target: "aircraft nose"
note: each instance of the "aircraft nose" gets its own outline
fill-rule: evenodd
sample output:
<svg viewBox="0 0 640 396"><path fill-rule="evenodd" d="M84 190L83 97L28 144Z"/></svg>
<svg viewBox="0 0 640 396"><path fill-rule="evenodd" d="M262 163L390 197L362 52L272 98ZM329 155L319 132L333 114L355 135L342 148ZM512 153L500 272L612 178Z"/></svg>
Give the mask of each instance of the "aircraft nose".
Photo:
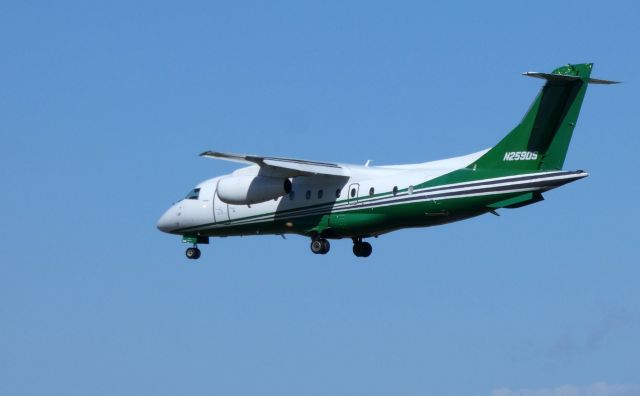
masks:
<svg viewBox="0 0 640 396"><path fill-rule="evenodd" d="M172 207L165 212L159 219L156 225L159 230L166 233L170 233L176 227L175 212Z"/></svg>

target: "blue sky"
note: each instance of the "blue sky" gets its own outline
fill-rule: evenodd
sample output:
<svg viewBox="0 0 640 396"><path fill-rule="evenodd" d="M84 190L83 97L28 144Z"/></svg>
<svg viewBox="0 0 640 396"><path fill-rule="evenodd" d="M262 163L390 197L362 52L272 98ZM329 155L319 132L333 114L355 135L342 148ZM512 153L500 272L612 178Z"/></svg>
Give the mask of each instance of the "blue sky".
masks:
<svg viewBox="0 0 640 396"><path fill-rule="evenodd" d="M0 4L0 114L3 226L0 242L0 395L490 395L495 396L640 395L640 271L637 258L638 188L637 72L640 67L640 6L635 2L273 2L21 2ZM570 62L595 62L593 76L625 81L619 86L591 86L564 167L590 171L590 177L547 194L544 203L436 228L399 231L373 241L374 253L367 261L353 257L350 241L336 241L328 256L313 256L304 237L219 238L204 248L201 261L187 262L179 239L156 231L155 222L165 209L200 181L235 169L234 165L200 158L196 154L209 149L343 162L385 164L418 162L465 154L493 145L520 120L542 83L519 75L526 70L547 71Z"/></svg>

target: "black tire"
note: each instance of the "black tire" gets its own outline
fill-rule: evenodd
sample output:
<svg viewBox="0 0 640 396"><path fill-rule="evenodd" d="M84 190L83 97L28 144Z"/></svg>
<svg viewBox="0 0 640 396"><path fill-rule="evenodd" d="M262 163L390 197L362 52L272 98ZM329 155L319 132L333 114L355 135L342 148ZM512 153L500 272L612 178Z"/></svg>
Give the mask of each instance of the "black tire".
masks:
<svg viewBox="0 0 640 396"><path fill-rule="evenodd" d="M324 239L322 239L322 245L323 245L322 249L321 254L327 254L330 250L330 244L328 240Z"/></svg>
<svg viewBox="0 0 640 396"><path fill-rule="evenodd" d="M366 242L362 242L361 245L361 256L359 257L368 257L371 255L372 251L372 247L370 243Z"/></svg>
<svg viewBox="0 0 640 396"><path fill-rule="evenodd" d="M372 251L372 245L367 242L356 242L353 246L353 252L356 257L367 257L371 255Z"/></svg>
<svg viewBox="0 0 640 396"><path fill-rule="evenodd" d="M324 248L324 244L322 239L312 239L310 247L311 251L315 254L322 254L323 248Z"/></svg>
<svg viewBox="0 0 640 396"><path fill-rule="evenodd" d="M194 247L190 247L192 248L187 248L185 254L188 259L198 259L201 255L201 253L199 249Z"/></svg>

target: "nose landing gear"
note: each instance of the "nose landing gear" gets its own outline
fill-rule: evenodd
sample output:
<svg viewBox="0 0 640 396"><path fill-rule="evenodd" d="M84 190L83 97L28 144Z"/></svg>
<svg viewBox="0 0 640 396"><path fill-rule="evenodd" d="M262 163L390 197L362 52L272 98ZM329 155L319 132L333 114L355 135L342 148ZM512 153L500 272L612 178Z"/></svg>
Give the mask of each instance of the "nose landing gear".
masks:
<svg viewBox="0 0 640 396"><path fill-rule="evenodd" d="M193 235L183 235L182 242L184 243L188 243L192 244L192 247L186 249L185 254L188 259L196 259L200 258L201 254L200 248L199 250L197 246L199 244L209 244L209 237L205 236Z"/></svg>
<svg viewBox="0 0 640 396"><path fill-rule="evenodd" d="M185 254L188 259L196 259L200 258L201 254L200 248L199 250L195 244L194 247L187 248Z"/></svg>

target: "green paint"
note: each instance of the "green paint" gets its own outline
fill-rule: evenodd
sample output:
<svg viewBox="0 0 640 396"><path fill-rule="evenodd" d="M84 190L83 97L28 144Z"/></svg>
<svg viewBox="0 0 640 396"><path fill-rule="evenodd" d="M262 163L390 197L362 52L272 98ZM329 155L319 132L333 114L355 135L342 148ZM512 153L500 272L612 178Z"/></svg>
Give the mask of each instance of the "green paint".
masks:
<svg viewBox="0 0 640 396"><path fill-rule="evenodd" d="M554 70L551 74L575 76L580 78L575 80L551 80L547 81L520 123L503 139L494 147L469 168L486 169L508 169L514 171L561 170L584 97L592 68L592 64L587 64L569 65ZM537 160L505 160L505 154L512 153L537 153Z"/></svg>
<svg viewBox="0 0 640 396"><path fill-rule="evenodd" d="M517 208L532 204L544 200L541 193L537 192L530 192L518 196L497 202L488 205L489 208L497 209L500 208L511 208L509 209Z"/></svg>
<svg viewBox="0 0 640 396"><path fill-rule="evenodd" d="M197 244L209 244L209 238L208 236L188 235L183 235L182 239L182 243Z"/></svg>
<svg viewBox="0 0 640 396"><path fill-rule="evenodd" d="M425 197L413 201L406 187L397 191L397 196L390 190L371 195L359 194L356 205L350 202L348 197L332 202L262 214L232 220L224 224L211 223L181 230L184 243L200 243L202 236L193 235L221 236L292 233L310 236L320 235L331 238L377 235L406 227L426 227L460 220L483 214L499 208L516 208L544 200L540 191L501 191L499 183L491 179L551 173L562 168L590 77L592 63L563 66L543 76L547 81L520 123L495 146L468 167L456 170L414 186L414 195L422 193L426 189L468 182L482 186L491 180L495 189L482 195L470 190L463 196L449 196L442 199ZM393 201L377 207L365 207L383 198L393 198ZM576 177L561 180L548 189L579 179L579 174L575 173ZM307 211L316 211L308 215L296 215Z"/></svg>

